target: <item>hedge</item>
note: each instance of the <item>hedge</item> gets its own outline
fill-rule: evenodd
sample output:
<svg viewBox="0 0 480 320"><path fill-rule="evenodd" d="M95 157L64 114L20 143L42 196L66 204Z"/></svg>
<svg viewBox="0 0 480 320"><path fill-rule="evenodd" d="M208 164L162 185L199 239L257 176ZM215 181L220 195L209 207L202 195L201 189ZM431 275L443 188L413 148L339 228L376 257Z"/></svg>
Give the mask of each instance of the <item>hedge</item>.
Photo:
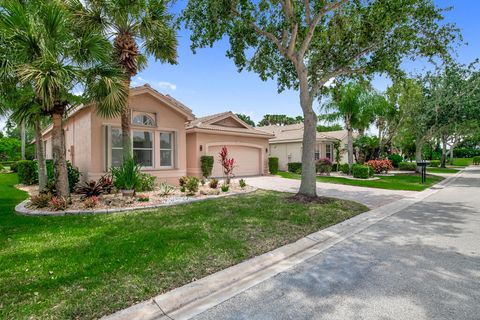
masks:
<svg viewBox="0 0 480 320"><path fill-rule="evenodd" d="M480 149L466 148L455 148L454 151L454 157L457 158L471 158L476 156L480 156Z"/></svg>
<svg viewBox="0 0 480 320"><path fill-rule="evenodd" d="M440 161L438 160L431 160L429 166L432 167L439 167L440 165Z"/></svg>
<svg viewBox="0 0 480 320"><path fill-rule="evenodd" d="M214 157L212 156L207 155L203 155L200 160L201 164L201 168L203 177L207 178L211 176L212 171L214 163Z"/></svg>
<svg viewBox="0 0 480 320"><path fill-rule="evenodd" d="M268 160L269 173L274 175L278 173L279 164L279 160L278 157L269 157Z"/></svg>
<svg viewBox="0 0 480 320"><path fill-rule="evenodd" d="M364 165L360 165L356 164L358 165L354 165L352 169L353 175L354 178L365 179L366 179L373 175L373 169L368 166Z"/></svg>
<svg viewBox="0 0 480 320"><path fill-rule="evenodd" d="M473 157L473 164L476 165L480 165L480 156L477 156Z"/></svg>
<svg viewBox="0 0 480 320"><path fill-rule="evenodd" d="M296 173L300 174L302 170L302 163L300 162L291 162L287 164L289 172Z"/></svg>
<svg viewBox="0 0 480 320"><path fill-rule="evenodd" d="M401 155L395 154L390 154L388 157L388 158L392 163L393 167L398 168L399 164L399 163L403 161L403 157Z"/></svg>
<svg viewBox="0 0 480 320"><path fill-rule="evenodd" d="M415 171L416 169L416 163L414 162L400 162L399 165L399 170L404 171Z"/></svg>
<svg viewBox="0 0 480 320"><path fill-rule="evenodd" d="M349 165L346 163L342 164L339 167L339 171L343 173L344 174L349 174Z"/></svg>
<svg viewBox="0 0 480 320"><path fill-rule="evenodd" d="M38 182L37 164L35 161L31 160L21 160L17 162L17 166L18 178L20 184L31 185L32 185Z"/></svg>

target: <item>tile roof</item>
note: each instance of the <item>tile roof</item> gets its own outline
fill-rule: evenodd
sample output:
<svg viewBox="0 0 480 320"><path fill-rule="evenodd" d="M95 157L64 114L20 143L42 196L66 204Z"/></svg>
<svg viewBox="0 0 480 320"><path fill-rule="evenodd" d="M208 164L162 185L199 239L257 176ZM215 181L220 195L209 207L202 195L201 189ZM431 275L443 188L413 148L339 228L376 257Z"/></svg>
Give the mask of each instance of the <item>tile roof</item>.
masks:
<svg viewBox="0 0 480 320"><path fill-rule="evenodd" d="M276 137L270 140L270 142L296 141L300 141L303 140L303 132L304 126L302 122L297 124L287 125L281 126L277 125L273 125L258 127L258 129L267 132L273 133ZM317 140L343 140L347 135L347 130L338 130L340 131L317 132L316 136Z"/></svg>

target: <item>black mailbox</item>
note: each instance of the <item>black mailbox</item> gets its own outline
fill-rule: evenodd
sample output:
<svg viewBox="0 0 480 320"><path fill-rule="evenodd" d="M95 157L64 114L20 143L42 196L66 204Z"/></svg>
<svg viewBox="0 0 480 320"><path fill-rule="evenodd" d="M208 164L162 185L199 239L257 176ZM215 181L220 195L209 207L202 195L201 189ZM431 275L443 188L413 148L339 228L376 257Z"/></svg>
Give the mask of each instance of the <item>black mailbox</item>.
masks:
<svg viewBox="0 0 480 320"><path fill-rule="evenodd" d="M426 161L417 161L416 164L419 167L421 167L421 177L422 183L425 183L426 181L426 168L430 163Z"/></svg>

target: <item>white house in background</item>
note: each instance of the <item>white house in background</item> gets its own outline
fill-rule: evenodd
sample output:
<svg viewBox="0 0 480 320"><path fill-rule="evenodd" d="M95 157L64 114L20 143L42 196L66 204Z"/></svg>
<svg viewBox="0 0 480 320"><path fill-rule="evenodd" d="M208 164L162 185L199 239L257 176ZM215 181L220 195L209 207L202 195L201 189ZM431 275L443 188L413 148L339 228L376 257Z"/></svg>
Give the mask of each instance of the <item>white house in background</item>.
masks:
<svg viewBox="0 0 480 320"><path fill-rule="evenodd" d="M298 124L286 125L282 126L274 125L258 127L258 129L274 134L276 137L269 140L270 149L269 156L279 157L279 170L287 170L287 166L289 162L301 162L302 146L304 126L302 122ZM345 152L347 141L347 130L340 130L338 131L322 132L317 132L316 136L315 159L328 158L334 162L335 158L335 154L334 145L335 141L340 141L340 148L342 152L340 164L348 162L346 150Z"/></svg>

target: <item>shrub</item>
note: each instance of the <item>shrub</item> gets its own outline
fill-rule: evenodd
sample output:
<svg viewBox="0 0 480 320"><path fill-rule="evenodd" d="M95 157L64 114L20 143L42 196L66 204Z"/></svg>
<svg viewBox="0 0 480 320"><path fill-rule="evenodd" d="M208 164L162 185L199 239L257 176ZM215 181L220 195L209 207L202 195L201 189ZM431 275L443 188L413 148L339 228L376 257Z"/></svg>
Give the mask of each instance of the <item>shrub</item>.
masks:
<svg viewBox="0 0 480 320"><path fill-rule="evenodd" d="M279 161L278 157L269 157L268 160L268 165L270 174L276 175L278 172L279 165Z"/></svg>
<svg viewBox="0 0 480 320"><path fill-rule="evenodd" d="M65 210L66 209L68 204L67 200L63 197L52 197L52 198L49 203L50 208L54 210L55 211Z"/></svg>
<svg viewBox="0 0 480 320"><path fill-rule="evenodd" d="M83 202L85 208L94 208L98 203L98 197L96 196L92 196L85 198L85 200Z"/></svg>
<svg viewBox="0 0 480 320"><path fill-rule="evenodd" d="M200 183L203 187L206 183L206 179L205 178L201 178L200 181Z"/></svg>
<svg viewBox="0 0 480 320"><path fill-rule="evenodd" d="M10 166L10 169L11 171L16 173L18 170L18 163L16 162L12 162Z"/></svg>
<svg viewBox="0 0 480 320"><path fill-rule="evenodd" d="M48 193L40 193L40 194L32 196L30 200L32 205L36 206L38 208L44 208L48 206L50 201L52 198L52 194Z"/></svg>
<svg viewBox="0 0 480 320"><path fill-rule="evenodd" d="M113 178L115 187L121 190L132 190L136 189L140 182L140 165L136 164L134 160L131 158L123 161L122 165L118 167L111 168L111 173Z"/></svg>
<svg viewBox="0 0 480 320"><path fill-rule="evenodd" d="M471 162L475 165L480 165L480 156L475 156L474 158L473 156L473 162Z"/></svg>
<svg viewBox="0 0 480 320"><path fill-rule="evenodd" d="M188 179L188 177L187 176L183 176L179 178L179 186L184 186Z"/></svg>
<svg viewBox="0 0 480 320"><path fill-rule="evenodd" d="M291 162L287 164L288 170L289 172L296 173L300 174L302 169L302 163L300 162Z"/></svg>
<svg viewBox="0 0 480 320"><path fill-rule="evenodd" d="M339 167L339 171L343 173L344 174L349 174L349 165L346 163L342 164Z"/></svg>
<svg viewBox="0 0 480 320"><path fill-rule="evenodd" d="M155 187L155 183L156 177L146 173L140 173L139 178L139 182L136 188L135 188L137 192L153 191Z"/></svg>
<svg viewBox="0 0 480 320"><path fill-rule="evenodd" d="M17 166L19 183L27 185L32 185L38 182L37 164L35 161L31 160L21 160L17 162Z"/></svg>
<svg viewBox="0 0 480 320"><path fill-rule="evenodd" d="M181 192L186 192L186 190L185 186L181 186L180 189Z"/></svg>
<svg viewBox="0 0 480 320"><path fill-rule="evenodd" d="M332 163L330 159L326 158L322 158L318 160L316 164L316 172L319 173L329 175L332 170Z"/></svg>
<svg viewBox="0 0 480 320"><path fill-rule="evenodd" d="M223 172L226 179L225 184L229 184L232 177L234 177L233 170L235 167L235 159L233 158L228 158L228 150L226 146L223 146L219 154L219 161L223 169Z"/></svg>
<svg viewBox="0 0 480 320"><path fill-rule="evenodd" d="M6 171L5 167L1 164L0 165L0 172L2 172Z"/></svg>
<svg viewBox="0 0 480 320"><path fill-rule="evenodd" d="M240 179L239 182L239 184L242 189L246 187L246 183L245 179Z"/></svg>
<svg viewBox="0 0 480 320"><path fill-rule="evenodd" d="M457 158L471 158L476 156L480 156L480 149L468 148L455 148L454 151L454 157Z"/></svg>
<svg viewBox="0 0 480 320"><path fill-rule="evenodd" d="M185 182L185 187L188 192L188 194L192 195L198 192L199 184L199 179L195 177L189 177L186 183Z"/></svg>
<svg viewBox="0 0 480 320"><path fill-rule="evenodd" d="M398 168L399 164L399 163L403 161L403 157L401 155L395 154L390 154L388 157L388 158L392 163L393 167Z"/></svg>
<svg viewBox="0 0 480 320"><path fill-rule="evenodd" d="M376 174L387 173L388 173L388 171L393 169L393 166L391 161L387 159L383 160L371 160L367 162L366 161L366 165L370 166Z"/></svg>
<svg viewBox="0 0 480 320"><path fill-rule="evenodd" d="M80 174L78 168L74 167L69 160L68 162L67 160L67 171L69 187L70 192L73 192L75 188L77 183L79 182ZM46 160L47 177L49 181L55 181L54 163L52 159L50 159Z"/></svg>
<svg viewBox="0 0 480 320"><path fill-rule="evenodd" d="M148 202L150 200L148 195L143 194L139 194L137 197L137 201L142 202Z"/></svg>
<svg viewBox="0 0 480 320"><path fill-rule="evenodd" d="M201 167L203 177L207 178L211 175L213 167L214 161L214 157L212 156L204 155L200 157Z"/></svg>
<svg viewBox="0 0 480 320"><path fill-rule="evenodd" d="M105 175L103 175L99 180L99 182L101 185L104 193L108 193L108 194L112 192L114 186L112 178L107 174Z"/></svg>
<svg viewBox="0 0 480 320"><path fill-rule="evenodd" d="M210 188L215 189L218 187L218 183L219 183L218 179L213 178L213 179L210 180L209 185Z"/></svg>
<svg viewBox="0 0 480 320"><path fill-rule="evenodd" d="M92 181L87 181L77 184L77 187L75 188L75 192L82 195L82 199L93 197L97 197L104 193L104 189L103 191L103 186L100 180L99 181L95 181L91 180Z"/></svg>
<svg viewBox="0 0 480 320"><path fill-rule="evenodd" d="M159 195L162 196L166 196L173 192L173 191L175 188L174 187L170 185L165 182L161 182L159 186Z"/></svg>
<svg viewBox="0 0 480 320"><path fill-rule="evenodd" d="M369 178L371 175L371 173L369 173L373 170L368 166L364 165L360 165L356 164L358 165L354 165L352 169L353 175L354 178L365 179Z"/></svg>
<svg viewBox="0 0 480 320"><path fill-rule="evenodd" d="M222 184L221 187L222 192L228 192L229 188L229 185L227 184Z"/></svg>
<svg viewBox="0 0 480 320"><path fill-rule="evenodd" d="M416 169L416 163L414 162L403 162L399 163L399 170L404 171L415 171Z"/></svg>
<svg viewBox="0 0 480 320"><path fill-rule="evenodd" d="M432 167L439 167L440 165L440 161L438 160L431 160L429 166Z"/></svg>
<svg viewBox="0 0 480 320"><path fill-rule="evenodd" d="M40 193L47 194L51 193L50 194L54 195L56 194L56 190L54 181L52 180L48 180L44 188L41 191L40 189Z"/></svg>

